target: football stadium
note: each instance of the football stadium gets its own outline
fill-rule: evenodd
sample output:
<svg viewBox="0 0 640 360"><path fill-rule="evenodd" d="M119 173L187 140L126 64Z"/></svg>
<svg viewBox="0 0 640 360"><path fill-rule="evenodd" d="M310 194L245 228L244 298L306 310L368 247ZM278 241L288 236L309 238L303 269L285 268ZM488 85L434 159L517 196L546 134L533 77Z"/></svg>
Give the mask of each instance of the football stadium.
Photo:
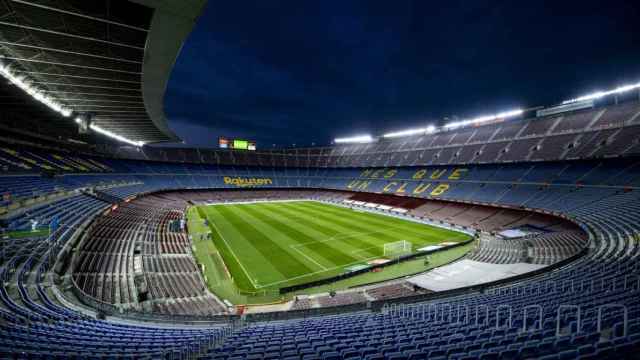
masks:
<svg viewBox="0 0 640 360"><path fill-rule="evenodd" d="M496 49L500 64L531 58L518 66L525 74L490 65L469 74L464 46L428 65L421 63L427 56L415 47L450 13L472 27L487 8L469 3L459 6L421 2L241 2L126 0L0 0L0 359L277 359L298 360L541 359L640 359L640 92L637 39L629 49L632 60L608 54L603 66L583 55L546 62L537 56L585 48L613 54L624 41L639 8L600 4L592 15L588 4L570 6L571 17L546 7L548 18L531 9L549 29L532 20L528 41L544 40L545 46L506 56ZM621 14L607 44L549 40L541 35L556 31L552 24L573 24L575 32L608 31L589 22L612 14ZM467 27L449 40L477 43L479 34ZM442 75L443 87L418 96L413 83L426 87ZM586 73L562 77L564 60L570 70L584 60ZM438 107L443 114L453 107L463 116L423 115ZM624 80L597 75L599 70L624 72ZM614 85L590 91L589 78ZM526 21L508 25L521 30ZM508 41L493 33L495 42Z"/></svg>

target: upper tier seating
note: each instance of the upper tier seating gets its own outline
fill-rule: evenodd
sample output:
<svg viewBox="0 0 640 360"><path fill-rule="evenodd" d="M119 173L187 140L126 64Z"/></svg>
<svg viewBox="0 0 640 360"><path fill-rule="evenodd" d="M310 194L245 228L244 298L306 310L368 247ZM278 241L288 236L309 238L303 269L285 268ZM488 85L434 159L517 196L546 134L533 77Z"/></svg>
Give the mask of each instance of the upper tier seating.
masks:
<svg viewBox="0 0 640 360"><path fill-rule="evenodd" d="M640 101L630 101L623 103L538 118L511 120L475 127L468 127L421 135L380 140L370 144L346 144L325 148L312 148L281 150L266 150L235 153L227 150L181 149L146 147L139 150L120 148L109 154L110 157L134 159L141 161L114 162L109 158L57 151L18 147L12 144L0 144L0 173L36 173L47 172L70 173L119 173L124 172L147 173L151 170L144 161L149 160L165 162L164 166L152 170L162 174L185 171L181 163L199 163L219 166L295 168L309 168L411 166L443 165L489 163L534 160L557 160L638 154L638 147L633 144L640 127ZM117 176L104 176L105 181L116 181ZM632 140L628 147L626 140ZM201 169L191 169L197 172Z"/></svg>

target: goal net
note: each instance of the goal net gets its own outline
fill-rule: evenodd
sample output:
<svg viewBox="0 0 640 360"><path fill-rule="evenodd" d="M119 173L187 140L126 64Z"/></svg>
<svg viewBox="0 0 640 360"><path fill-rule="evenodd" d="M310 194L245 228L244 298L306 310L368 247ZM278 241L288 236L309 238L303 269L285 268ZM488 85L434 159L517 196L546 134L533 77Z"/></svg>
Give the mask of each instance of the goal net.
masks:
<svg viewBox="0 0 640 360"><path fill-rule="evenodd" d="M385 243L383 247L383 252L385 257L397 258L398 257L412 253L412 244L405 240L401 240L403 241L398 241L389 243Z"/></svg>

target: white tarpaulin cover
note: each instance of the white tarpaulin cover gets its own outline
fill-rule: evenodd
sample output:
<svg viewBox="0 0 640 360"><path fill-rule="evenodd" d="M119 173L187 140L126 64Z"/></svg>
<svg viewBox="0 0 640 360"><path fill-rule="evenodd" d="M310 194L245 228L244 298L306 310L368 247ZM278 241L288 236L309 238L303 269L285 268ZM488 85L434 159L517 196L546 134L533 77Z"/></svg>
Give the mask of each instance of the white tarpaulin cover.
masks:
<svg viewBox="0 0 640 360"><path fill-rule="evenodd" d="M496 264L480 262L465 259L460 261L438 268L424 274L410 278L408 282L432 291L443 291L485 283L510 277L536 270L546 265L529 264L525 263L505 264Z"/></svg>
<svg viewBox="0 0 640 360"><path fill-rule="evenodd" d="M520 229L507 229L509 230L504 230L500 232L499 233L500 236L507 238L516 238L523 237L531 233L527 232Z"/></svg>

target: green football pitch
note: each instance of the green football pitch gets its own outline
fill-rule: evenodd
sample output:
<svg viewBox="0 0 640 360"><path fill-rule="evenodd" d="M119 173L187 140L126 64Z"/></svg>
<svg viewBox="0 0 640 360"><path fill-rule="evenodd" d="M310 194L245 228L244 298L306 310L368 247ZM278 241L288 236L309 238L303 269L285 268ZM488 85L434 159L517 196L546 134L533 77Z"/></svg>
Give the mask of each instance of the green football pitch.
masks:
<svg viewBox="0 0 640 360"><path fill-rule="evenodd" d="M194 239L195 253L198 262L206 267L205 273L210 287L231 279L237 289L248 294L309 282L338 275L374 260L384 258L384 244L405 240L411 243L414 251L418 248L443 242L458 242L468 240L469 235L398 218L311 201L292 201L288 202L264 202L245 204L223 204L191 207L188 214L189 231ZM198 236L209 233L210 238ZM208 227L204 225L203 219L208 220Z"/></svg>

